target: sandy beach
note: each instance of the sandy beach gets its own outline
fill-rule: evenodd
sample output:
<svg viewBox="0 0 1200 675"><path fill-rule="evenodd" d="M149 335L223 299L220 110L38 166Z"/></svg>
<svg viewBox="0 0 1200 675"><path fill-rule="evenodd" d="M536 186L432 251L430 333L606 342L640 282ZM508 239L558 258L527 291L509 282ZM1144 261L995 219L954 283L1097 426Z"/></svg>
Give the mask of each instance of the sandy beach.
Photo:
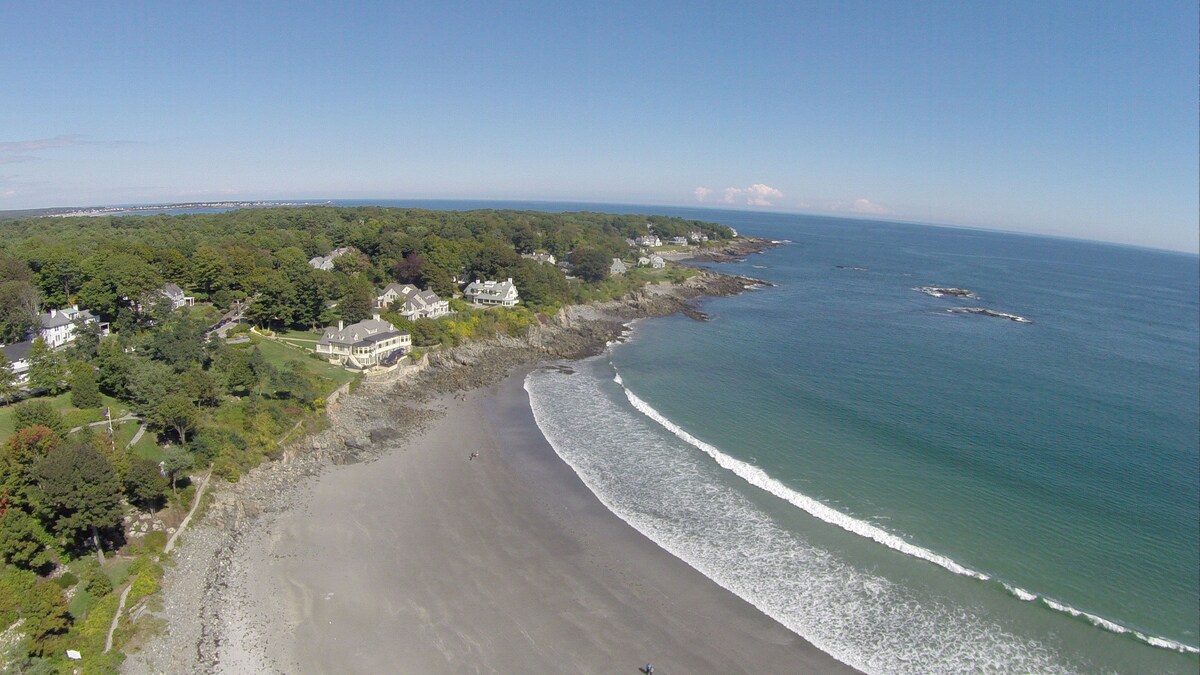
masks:
<svg viewBox="0 0 1200 675"><path fill-rule="evenodd" d="M217 665L221 672L582 672L634 672L651 661L657 673L853 672L641 536L605 509L555 454L536 428L519 372L499 385L431 402L444 411L423 434L401 443L376 460L326 471L293 507L275 518L263 519L260 533L246 539L234 559Z"/></svg>

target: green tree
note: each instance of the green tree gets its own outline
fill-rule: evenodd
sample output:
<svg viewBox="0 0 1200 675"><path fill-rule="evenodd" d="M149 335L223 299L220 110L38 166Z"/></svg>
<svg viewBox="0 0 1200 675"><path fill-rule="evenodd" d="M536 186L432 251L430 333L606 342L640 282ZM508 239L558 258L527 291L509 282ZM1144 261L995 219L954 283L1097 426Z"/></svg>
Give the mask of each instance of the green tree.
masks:
<svg viewBox="0 0 1200 675"><path fill-rule="evenodd" d="M0 518L0 557L18 568L39 572L45 569L55 559L51 550L52 540L39 521L18 508L8 508Z"/></svg>
<svg viewBox="0 0 1200 675"><path fill-rule="evenodd" d="M75 337L72 346L74 357L90 361L96 357L98 353L100 340L100 324L96 321L88 321L76 320L74 333Z"/></svg>
<svg viewBox="0 0 1200 675"><path fill-rule="evenodd" d="M183 393L200 406L211 408L220 405L224 390L221 380L213 373L197 367L193 367L180 375L180 379Z"/></svg>
<svg viewBox="0 0 1200 675"><path fill-rule="evenodd" d="M204 321L198 317L194 317L188 310L176 313L156 328L151 339L151 351L157 360L170 364L177 372L181 372L194 365L204 366L209 361L205 336L207 327Z"/></svg>
<svg viewBox="0 0 1200 675"><path fill-rule="evenodd" d="M124 399L130 397L130 385L133 375L135 364L133 357L125 353L119 341L115 339L108 339L100 344L97 355L97 364L99 372L98 384L103 391L115 397Z"/></svg>
<svg viewBox="0 0 1200 675"><path fill-rule="evenodd" d="M30 388L34 390L45 390L54 395L60 393L64 387L67 374L66 362L63 355L51 349L40 336L35 339L28 355L29 367L28 379Z"/></svg>
<svg viewBox="0 0 1200 675"><path fill-rule="evenodd" d="M570 257L570 261L575 267L576 275L588 281L595 282L601 281L607 278L611 263L611 258L603 251L595 249L582 249L574 252Z"/></svg>
<svg viewBox="0 0 1200 675"><path fill-rule="evenodd" d="M78 289L84 278L81 257L77 251L65 245L58 245L42 249L32 262L36 270L36 283L46 303L51 306L64 306L69 303L71 297Z"/></svg>
<svg viewBox="0 0 1200 675"><path fill-rule="evenodd" d="M162 469L165 471L169 480L173 495L178 500L178 495L176 488L177 480L178 476L192 468L194 463L194 459L192 455L181 447L176 446L172 446L167 448L164 452Z"/></svg>
<svg viewBox="0 0 1200 675"><path fill-rule="evenodd" d="M21 427L7 442L0 453L0 465L3 469L3 473L0 477L0 494L6 495L11 502L19 507L33 510L35 506L36 486L36 467L50 452L61 446L61 437L49 427L38 425Z"/></svg>
<svg viewBox="0 0 1200 675"><path fill-rule="evenodd" d="M18 377L14 371L10 362L2 350L0 350L0 402L7 404L12 402L20 392Z"/></svg>
<svg viewBox="0 0 1200 675"><path fill-rule="evenodd" d="M25 340L27 335L38 326L38 313L39 299L37 291L28 280L0 277L0 305L0 343L9 344Z"/></svg>
<svg viewBox="0 0 1200 675"><path fill-rule="evenodd" d="M161 505L164 493L167 486L167 481L160 471L158 464L150 460L135 456L129 463L122 480L126 496L130 502L151 511Z"/></svg>
<svg viewBox="0 0 1200 675"><path fill-rule="evenodd" d="M63 418L45 399L22 402L14 407L14 429L18 430L37 425L47 427L55 432L60 438L64 438L67 431Z"/></svg>
<svg viewBox="0 0 1200 675"><path fill-rule="evenodd" d="M22 629L30 639L33 653L43 656L48 650L53 638L66 632L71 624L66 601L62 589L50 581L42 581L33 585L25 600L22 613L26 621Z"/></svg>
<svg viewBox="0 0 1200 675"><path fill-rule="evenodd" d="M372 286L366 279L359 277L352 280L346 292L339 301L338 308L341 318L348 324L355 323L371 317L375 296Z"/></svg>
<svg viewBox="0 0 1200 675"><path fill-rule="evenodd" d="M83 267L88 280L81 285L78 296L81 305L89 308L109 320L118 319L121 309L130 309L135 320L139 319L151 295L163 285L162 278L146 260L132 253L121 251L103 250L94 254L85 261Z"/></svg>
<svg viewBox="0 0 1200 675"><path fill-rule="evenodd" d="M164 397L155 408L155 420L161 426L175 431L182 445L186 448L187 442L187 434L199 424L199 411L196 406L187 395L179 393L172 393Z"/></svg>
<svg viewBox="0 0 1200 675"><path fill-rule="evenodd" d="M72 364L70 383L72 403L76 408L82 409L99 407L103 403L97 382L95 371L91 365L85 361L76 361Z"/></svg>
<svg viewBox="0 0 1200 675"><path fill-rule="evenodd" d="M49 522L54 534L79 543L89 532L99 560L103 565L104 559L99 530L119 526L121 515L121 487L116 471L95 448L80 444L70 444L53 450L36 465L35 472L37 480L36 497L44 519Z"/></svg>

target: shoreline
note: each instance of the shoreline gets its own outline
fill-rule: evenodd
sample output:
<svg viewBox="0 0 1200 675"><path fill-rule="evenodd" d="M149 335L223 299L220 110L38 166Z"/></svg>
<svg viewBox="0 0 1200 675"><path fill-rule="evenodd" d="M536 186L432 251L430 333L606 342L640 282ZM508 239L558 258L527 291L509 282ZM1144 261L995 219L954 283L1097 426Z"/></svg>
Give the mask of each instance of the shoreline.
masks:
<svg viewBox="0 0 1200 675"><path fill-rule="evenodd" d="M435 458L415 468L430 472L464 433L485 433L496 446L486 454L504 458L503 486L484 484L502 503L468 506L462 494L446 499L464 486L442 477L441 508L420 521L400 539L418 547L438 513L458 509L469 522L472 513L527 513L524 522L502 517L492 525L530 546L556 550L543 536L549 521L556 542L574 542L564 550L586 550L588 561L607 560L606 566L581 569L550 554L543 559L564 588L597 587L595 599L573 606L584 622L596 606L612 603L627 617L619 623L630 644L657 631L661 644L675 644L666 657L644 642L645 654L628 653L628 663L591 661L593 668L634 668L649 659L688 670L757 671L796 668L821 672L854 672L650 541L604 507L550 447L533 420L523 383L526 373L549 362L578 359L598 353L631 319L666 315L687 309L694 297L738 294L758 280L704 272L680 286L647 288L615 302L565 308L521 339L501 337L432 355L431 368L407 382L368 383L329 412L331 428L293 443L280 460L260 466L239 482L217 490L201 523L187 535L164 580L163 609L156 614L167 630L127 657L122 672L293 672L328 657L326 669L338 669L352 655L394 653L386 637L351 650L315 653L280 665L288 644L312 644L329 630L296 633L318 602L311 593L291 594L277 586L263 596L280 560L311 559L335 549L349 556L331 568L361 567L397 541L394 534L378 533L340 547L307 542L283 556L274 549L296 533L296 518L310 508L322 488L354 473L368 481L384 467L424 454ZM681 614L693 620L718 614L730 623L716 623L703 641L685 639L690 630L679 616L658 613L654 620L629 618L645 613L628 586L631 571L666 604L690 602ZM399 602L441 581L446 588L428 602L436 606L462 594L440 574L455 552L449 549L423 563L432 571L423 583L390 579L380 587L408 589ZM501 659L530 666L553 667L562 658L573 657L578 636L557 638L546 652L508 654ZM451 662L425 658L420 669L480 668L468 651ZM328 529L347 536L346 509L324 509ZM362 501L389 493L354 487L345 491ZM490 461L455 457L450 466L482 467ZM457 615L470 619L493 604L461 607ZM537 598L569 601L537 582ZM510 571L524 566L512 558L490 563ZM602 624L584 632L610 634L614 625ZM467 569L457 576L487 574L486 566ZM644 564L633 570L626 559L633 552ZM445 531L455 533L463 523L440 523ZM429 511L419 502L408 501L408 511ZM714 643L723 647L707 658L700 654ZM291 597L282 617L278 606L280 597ZM613 565L625 565L626 574L612 576ZM549 631L555 622L545 617L539 628ZM359 598L365 603L378 596L378 589ZM446 422L474 418L473 426ZM594 654L612 654L614 642ZM510 416L523 420L515 426L502 421ZM499 624L512 623L513 616L501 616ZM557 509L574 514L566 521ZM391 604L379 616L393 615ZM380 503L377 512L395 505Z"/></svg>

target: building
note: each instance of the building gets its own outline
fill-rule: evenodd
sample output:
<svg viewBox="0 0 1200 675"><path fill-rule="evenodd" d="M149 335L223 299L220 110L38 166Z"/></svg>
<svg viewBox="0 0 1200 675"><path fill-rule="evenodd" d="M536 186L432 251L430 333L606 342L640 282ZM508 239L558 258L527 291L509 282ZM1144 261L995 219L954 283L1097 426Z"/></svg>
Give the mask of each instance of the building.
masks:
<svg viewBox="0 0 1200 675"><path fill-rule="evenodd" d="M665 265L665 261L662 256L656 255L651 255L649 258L649 264L652 269L662 269Z"/></svg>
<svg viewBox="0 0 1200 675"><path fill-rule="evenodd" d="M556 259L554 255L546 252L538 252L534 253L520 254L524 258L530 259L541 264L545 264L556 265Z"/></svg>
<svg viewBox="0 0 1200 675"><path fill-rule="evenodd" d="M75 333L77 325L97 321L96 317L86 310L81 311L76 304L71 307L63 310L51 309L49 313L39 314L40 327L37 334L53 349L75 340ZM100 323L102 334L106 334L108 325Z"/></svg>
<svg viewBox="0 0 1200 675"><path fill-rule="evenodd" d="M171 283L167 283L160 289L159 294L171 301L172 309L178 309L184 306L193 306L195 301L194 297L186 295L184 291L177 284Z"/></svg>
<svg viewBox="0 0 1200 675"><path fill-rule="evenodd" d="M29 367L28 356L32 347L32 340L26 340L9 345L0 345L0 350L8 361L11 368L16 378L18 385L23 385L27 383Z"/></svg>
<svg viewBox="0 0 1200 675"><path fill-rule="evenodd" d="M330 252L327 256L317 256L309 260L309 265L319 270L330 271L333 269L335 259L353 251L353 247L339 247Z"/></svg>
<svg viewBox="0 0 1200 675"><path fill-rule="evenodd" d="M693 242L697 243L706 242L709 240L708 236L700 231L693 231L688 233L688 239Z"/></svg>
<svg viewBox="0 0 1200 675"><path fill-rule="evenodd" d="M627 270L626 265L618 258L613 258L610 268L610 276L615 276L624 274Z"/></svg>
<svg viewBox="0 0 1200 675"><path fill-rule="evenodd" d="M391 324L380 319L378 313L374 317L345 327L340 320L336 329L332 327L326 328L316 347L316 353L330 361L354 369L364 369L382 365L389 365L401 356L411 350L411 337L408 332L398 330Z"/></svg>
<svg viewBox="0 0 1200 675"><path fill-rule="evenodd" d="M640 267L645 267L650 266L651 262L650 258L644 256L638 257L637 265Z"/></svg>
<svg viewBox="0 0 1200 675"><path fill-rule="evenodd" d="M678 236L671 239L670 243L674 245L687 245L688 241L686 237Z"/></svg>
<svg viewBox="0 0 1200 675"><path fill-rule="evenodd" d="M393 283L388 285L377 297L376 304L377 308L387 308L398 303L397 311L407 319L412 320L418 318L435 318L449 314L448 301L440 299L432 290L420 290L410 284L401 285Z"/></svg>
<svg viewBox="0 0 1200 675"><path fill-rule="evenodd" d="M655 235L646 235L637 238L635 241L637 245L648 247L658 247L663 245L661 239Z"/></svg>
<svg viewBox="0 0 1200 675"><path fill-rule="evenodd" d="M464 295L472 304L485 305L515 306L519 300L518 293L511 277L506 280L498 282L490 280L486 281L477 280L467 285L464 291Z"/></svg>

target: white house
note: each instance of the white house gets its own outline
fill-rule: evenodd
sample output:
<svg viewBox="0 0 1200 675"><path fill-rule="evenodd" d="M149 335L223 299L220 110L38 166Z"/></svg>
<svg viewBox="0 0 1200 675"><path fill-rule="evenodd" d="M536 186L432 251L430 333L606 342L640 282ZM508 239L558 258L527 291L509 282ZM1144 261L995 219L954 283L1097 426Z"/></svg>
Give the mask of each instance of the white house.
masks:
<svg viewBox="0 0 1200 675"><path fill-rule="evenodd" d="M638 246L653 247L658 247L663 245L661 239L655 235L645 235L638 238L635 240Z"/></svg>
<svg viewBox="0 0 1200 675"><path fill-rule="evenodd" d="M333 269L335 259L354 250L352 247L339 247L330 252L327 256L317 256L309 260L309 265L319 270L330 271Z"/></svg>
<svg viewBox="0 0 1200 675"><path fill-rule="evenodd" d="M399 331L391 324L380 319L378 313L372 318L345 327L340 320L336 329L332 327L326 328L316 347L316 353L335 363L342 365L348 368L363 369L380 365L386 365L395 358L411 350L411 335L406 331Z"/></svg>
<svg viewBox="0 0 1200 675"><path fill-rule="evenodd" d="M640 267L645 267L650 266L651 262L650 258L644 256L638 257L637 265Z"/></svg>
<svg viewBox="0 0 1200 675"><path fill-rule="evenodd" d="M488 305L515 306L519 300L517 290L511 277L506 280L498 282L490 280L486 281L477 280L467 285L464 291L464 296L474 304L479 305Z"/></svg>
<svg viewBox="0 0 1200 675"><path fill-rule="evenodd" d="M22 385L27 384L29 367L28 356L32 346L32 340L27 340L9 345L0 345L0 350L8 361L17 380L17 384Z"/></svg>
<svg viewBox="0 0 1200 675"><path fill-rule="evenodd" d="M407 319L412 320L418 318L436 318L449 313L448 301L440 299L432 290L420 290L410 284L403 285L392 283L387 286L377 298L376 303L377 308L387 308L395 303L399 303L398 312Z"/></svg>
<svg viewBox="0 0 1200 675"><path fill-rule="evenodd" d="M628 269L621 259L617 258L613 258L610 268L610 275L615 276L624 274Z"/></svg>
<svg viewBox="0 0 1200 675"><path fill-rule="evenodd" d="M184 306L193 306L195 301L194 297L186 295L184 291L177 284L171 283L167 283L160 289L159 294L164 297L170 300L172 304L172 309L177 309Z"/></svg>
<svg viewBox="0 0 1200 675"><path fill-rule="evenodd" d="M649 258L649 264L652 269L661 269L665 266L665 262L662 256L656 255L651 255Z"/></svg>
<svg viewBox="0 0 1200 675"><path fill-rule="evenodd" d="M708 236L699 231L693 231L688 233L688 239L693 242L708 242Z"/></svg>
<svg viewBox="0 0 1200 675"><path fill-rule="evenodd" d="M687 245L688 241L686 237L680 236L672 238L670 243L674 245Z"/></svg>

